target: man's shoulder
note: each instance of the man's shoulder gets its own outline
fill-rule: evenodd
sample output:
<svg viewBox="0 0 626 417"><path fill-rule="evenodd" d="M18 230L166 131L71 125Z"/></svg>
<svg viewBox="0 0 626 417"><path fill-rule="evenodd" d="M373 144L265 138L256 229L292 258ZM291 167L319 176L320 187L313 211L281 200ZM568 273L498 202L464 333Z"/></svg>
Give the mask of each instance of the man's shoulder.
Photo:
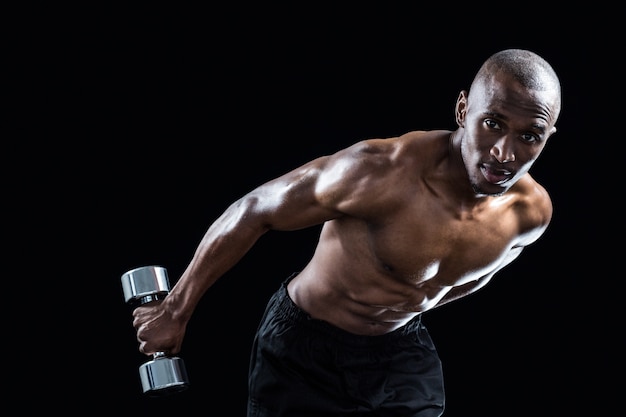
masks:
<svg viewBox="0 0 626 417"><path fill-rule="evenodd" d="M442 145L447 146L452 131L446 130L413 130L400 135L391 137L375 138L366 139L356 143L351 148L361 151L389 151L397 148L401 150L405 148L411 148L415 147L420 148L436 147Z"/></svg>
<svg viewBox="0 0 626 417"><path fill-rule="evenodd" d="M408 132L398 138L397 155L402 155L409 163L414 164L416 163L424 168L436 166L442 160L448 157L450 148L450 136L452 132L447 130L431 130L429 131L414 131Z"/></svg>
<svg viewBox="0 0 626 417"><path fill-rule="evenodd" d="M398 142L410 151L415 150L419 150L422 152L437 152L442 149L447 150L449 149L449 142L452 131L446 130L430 130L428 131L420 130L408 132L398 137Z"/></svg>
<svg viewBox="0 0 626 417"><path fill-rule="evenodd" d="M534 179L530 173L527 173L514 185L513 190L519 195L521 200L533 206L542 202L546 203L551 201L548 191L538 182Z"/></svg>
<svg viewBox="0 0 626 417"><path fill-rule="evenodd" d="M405 133L398 137L399 140L410 142L415 142L419 144L426 144L429 142L433 141L435 142L443 140L448 140L452 132L453 131L447 130L442 130L417 130L409 131Z"/></svg>
<svg viewBox="0 0 626 417"><path fill-rule="evenodd" d="M342 165L345 169L345 161L349 160L352 167L359 167L362 172L368 172L380 178L397 175L399 171L403 171L405 176L407 168L416 175L432 169L442 160L446 158L449 152L449 138L452 131L438 130L431 131L412 131L393 137L367 139L354 144L341 153Z"/></svg>
<svg viewBox="0 0 626 417"><path fill-rule="evenodd" d="M551 198L546 189L527 173L524 177L521 178L509 192L513 192L515 196L515 207L521 221L520 225L525 225L523 228L545 227L551 220L553 212L553 206Z"/></svg>

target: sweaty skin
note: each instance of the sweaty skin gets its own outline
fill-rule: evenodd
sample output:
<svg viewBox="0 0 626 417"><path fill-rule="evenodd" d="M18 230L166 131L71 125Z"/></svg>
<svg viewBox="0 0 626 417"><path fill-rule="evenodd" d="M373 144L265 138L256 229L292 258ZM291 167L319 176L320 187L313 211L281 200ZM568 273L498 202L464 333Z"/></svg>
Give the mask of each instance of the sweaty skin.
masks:
<svg viewBox="0 0 626 417"><path fill-rule="evenodd" d="M553 133L560 108L560 90L547 82L529 90L510 74L492 69L473 81L470 92L461 91L455 106L457 130L415 131L393 138L364 140L334 154L318 158L256 188L232 204L208 229L188 266L168 296L158 305L134 309L134 321L141 352L149 355L157 351L174 354L180 351L187 324L202 295L227 271L236 264L264 233L271 230L289 231L323 224L319 242L311 260L289 284L288 293L295 303L312 316L355 334L380 335L397 329L416 315L472 293L486 284L496 272L515 259L526 246L536 241L546 229L552 216L552 204L546 190L527 173Z"/></svg>

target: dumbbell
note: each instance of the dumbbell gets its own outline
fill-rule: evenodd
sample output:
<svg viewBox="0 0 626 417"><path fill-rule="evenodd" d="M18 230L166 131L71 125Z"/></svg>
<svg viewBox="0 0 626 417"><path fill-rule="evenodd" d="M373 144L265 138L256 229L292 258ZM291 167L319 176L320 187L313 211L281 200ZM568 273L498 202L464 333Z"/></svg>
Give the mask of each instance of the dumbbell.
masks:
<svg viewBox="0 0 626 417"><path fill-rule="evenodd" d="M138 368L144 394L152 396L161 396L184 390L188 387L189 383L184 361L178 357L169 357L163 352L155 352L152 360L143 364ZM163 300L170 290L169 279L165 268L157 266L145 266L129 270L121 276L121 282L126 303L134 307L157 301Z"/></svg>

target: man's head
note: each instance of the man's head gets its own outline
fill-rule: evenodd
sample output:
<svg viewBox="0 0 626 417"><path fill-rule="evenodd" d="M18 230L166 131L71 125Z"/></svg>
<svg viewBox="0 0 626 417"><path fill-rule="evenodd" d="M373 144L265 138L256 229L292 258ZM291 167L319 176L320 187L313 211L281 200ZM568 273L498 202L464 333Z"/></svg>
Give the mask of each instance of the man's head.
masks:
<svg viewBox="0 0 626 417"><path fill-rule="evenodd" d="M481 195L497 195L505 192L528 171L543 149L547 140L556 130L555 125L561 109L561 91L559 79L550 64L533 52L517 49L509 49L498 52L487 59L476 74L468 92L462 91L457 99L456 110L456 119L461 137L461 154L474 191Z"/></svg>

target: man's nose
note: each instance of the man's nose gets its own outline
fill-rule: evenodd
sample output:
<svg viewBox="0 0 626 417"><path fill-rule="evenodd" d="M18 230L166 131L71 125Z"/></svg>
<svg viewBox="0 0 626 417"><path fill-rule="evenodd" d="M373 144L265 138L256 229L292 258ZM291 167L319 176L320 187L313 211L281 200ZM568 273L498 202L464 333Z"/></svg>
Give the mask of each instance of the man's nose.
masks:
<svg viewBox="0 0 626 417"><path fill-rule="evenodd" d="M490 151L490 155L492 156L500 163L514 162L515 160L514 141L510 139L505 136L501 138L491 147Z"/></svg>

